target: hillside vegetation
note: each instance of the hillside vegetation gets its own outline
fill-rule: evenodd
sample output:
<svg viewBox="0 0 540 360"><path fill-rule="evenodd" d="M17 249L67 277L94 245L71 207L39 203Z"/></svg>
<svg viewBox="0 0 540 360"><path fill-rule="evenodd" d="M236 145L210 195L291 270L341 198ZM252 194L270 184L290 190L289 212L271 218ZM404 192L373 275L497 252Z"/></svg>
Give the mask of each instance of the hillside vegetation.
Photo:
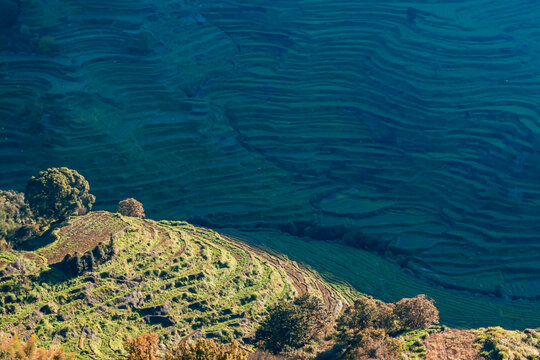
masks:
<svg viewBox="0 0 540 360"><path fill-rule="evenodd" d="M19 334L22 339L29 339L32 334L37 334L42 346L56 348L60 346L81 358L96 359L113 359L126 355L125 340L143 333L157 332L161 348L170 348L183 339L205 337L225 344L237 339L243 348L252 351L257 327L270 307L280 300L292 299L303 294L310 294L320 298L331 317L327 322L332 323L360 294L345 284L327 282L319 275L295 262L209 230L178 221L156 221L97 211L70 220L26 241L27 246L35 246L34 242L49 240L48 244L33 250L0 250L0 314L0 331ZM457 330L437 326L427 329L402 332L395 337L403 359L537 359L540 347L540 336L538 331L510 331L499 328L472 330ZM94 256L95 268L85 269L81 275L70 275L64 271L65 259L78 258L83 259L103 245L112 244L116 255L100 265L98 256ZM385 345L369 338L374 357L357 357L378 359L377 352ZM326 349L335 341L330 337Z"/></svg>
<svg viewBox="0 0 540 360"><path fill-rule="evenodd" d="M123 343L126 338L145 331L156 331L166 343L173 343L186 336L200 334L227 342L235 338L248 338L255 333L255 326L269 305L280 299L288 299L306 293L319 297L335 317L356 292L345 286L328 284L319 275L285 258L272 255L209 230L196 227L184 222L154 221L98 211L82 217L75 217L64 226L52 231L53 242L34 251L19 251L13 250L0 252L0 288L5 297L1 309L0 330L14 332L24 337L34 332L48 344L58 345L93 357L106 358L123 351ZM109 243L112 237L116 253L113 259L79 276L69 277L61 270L64 257L90 252L101 243Z"/></svg>
<svg viewBox="0 0 540 360"><path fill-rule="evenodd" d="M391 360L416 359L531 360L539 358L540 334L536 330L511 331L500 328L460 330L439 326L439 311L432 299L422 294L393 303L386 303L361 294L345 283L341 283L328 274L326 280L314 271L281 255L274 254L234 238L180 221L155 221L146 219L142 203L132 198L120 201L117 214L103 211L89 212L96 197L89 193L89 184L77 171L66 168L51 168L30 179L24 195L14 192L2 192L0 226L5 230L0 237L0 358L7 360L56 360L76 357L85 359L174 360L340 359L347 360L378 359Z"/></svg>

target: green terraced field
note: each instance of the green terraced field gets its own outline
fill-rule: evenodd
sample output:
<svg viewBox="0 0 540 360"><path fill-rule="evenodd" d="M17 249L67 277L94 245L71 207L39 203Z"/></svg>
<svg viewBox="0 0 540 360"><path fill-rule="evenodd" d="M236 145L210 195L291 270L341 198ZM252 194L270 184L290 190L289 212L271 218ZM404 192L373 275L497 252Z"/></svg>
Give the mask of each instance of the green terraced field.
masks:
<svg viewBox="0 0 540 360"><path fill-rule="evenodd" d="M225 341L251 337L258 322L268 306L280 299L287 299L308 292L322 299L333 316L337 316L341 310L357 293L348 286L327 283L316 273L282 256L274 256L250 246L212 231L181 222L141 220L104 212L93 212L83 217L75 218L66 226L54 231L58 238L54 242L33 252L23 251L0 252L0 271L19 257L24 257L25 272L11 271L0 276L0 290L5 298L5 313L0 318L0 331L15 331L24 337L34 332L47 344L60 345L87 358L101 359L114 357L123 351L123 340L143 332L156 331L165 344L174 344L186 336L199 334ZM54 267L66 254L83 253L94 248L98 242L108 243L110 236L115 237L116 255L94 271L72 278L67 278Z"/></svg>
<svg viewBox="0 0 540 360"><path fill-rule="evenodd" d="M441 317L448 323L475 326L537 327L540 321L540 220L540 190L538 179L540 164L540 56L540 2L523 0L358 1L286 0L265 1L167 0L24 0L18 25L0 36L0 188L21 190L30 175L49 166L67 166L78 170L88 179L98 200L97 208L113 210L118 200L132 196L142 201L150 218L184 219L218 229L233 228L238 236L262 238L271 232L274 246L291 257L299 257L319 271L333 270L331 263L348 264L334 273L360 287L370 282L375 296L395 301L413 291L431 293L441 306ZM275 230L289 229L294 221L325 227L338 226L358 230L379 243L379 256L330 244L309 244L315 249L312 258L296 252L303 240ZM319 236L334 241L340 236L330 233ZM321 259L319 249L330 249ZM369 268L357 259L369 259Z"/></svg>

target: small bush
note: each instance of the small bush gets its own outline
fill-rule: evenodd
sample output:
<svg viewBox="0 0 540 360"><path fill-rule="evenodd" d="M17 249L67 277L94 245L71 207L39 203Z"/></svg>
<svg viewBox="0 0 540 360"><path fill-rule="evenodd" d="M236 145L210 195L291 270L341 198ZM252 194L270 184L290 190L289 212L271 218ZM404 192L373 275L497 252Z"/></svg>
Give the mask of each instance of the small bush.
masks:
<svg viewBox="0 0 540 360"><path fill-rule="evenodd" d="M400 359L402 351L402 342L395 338L390 337L381 329L368 328L360 331L352 341L348 343L342 356L342 359L353 360L375 359L394 360Z"/></svg>
<svg viewBox="0 0 540 360"><path fill-rule="evenodd" d="M166 355L166 360L248 360L247 351L241 349L236 341L233 341L230 345L216 344L212 339L200 339L196 341L189 341L181 342Z"/></svg>
<svg viewBox="0 0 540 360"><path fill-rule="evenodd" d="M16 335L10 335L0 332L0 359L7 360L69 360L74 359L73 354L65 353L62 348L54 349L48 349L37 347L38 340L36 335L32 335L30 339L25 343L21 341Z"/></svg>
<svg viewBox="0 0 540 360"><path fill-rule="evenodd" d="M144 209L142 203L133 198L129 198L119 202L118 207L118 213L124 216L143 218L145 217Z"/></svg>
<svg viewBox="0 0 540 360"><path fill-rule="evenodd" d="M298 298L291 302L282 301L270 308L268 316L263 320L260 327L256 333L256 339L263 348L272 353L277 354L288 349L299 349L315 340L319 340L325 336L328 331L328 321L329 315L320 300L307 294Z"/></svg>
<svg viewBox="0 0 540 360"><path fill-rule="evenodd" d="M153 333L144 333L135 338L129 338L125 340L124 347L128 354L128 360L157 360L156 354L158 349L158 338L157 334L152 332Z"/></svg>
<svg viewBox="0 0 540 360"><path fill-rule="evenodd" d="M111 237L110 243L107 245L100 243L93 249L88 251L83 254L78 254L76 251L74 255L67 254L59 264L52 265L59 268L67 274L78 276L87 272L91 272L96 270L98 266L107 262L113 258L117 251L114 244L114 241Z"/></svg>
<svg viewBox="0 0 540 360"><path fill-rule="evenodd" d="M18 228L16 232L13 235L10 240L15 244L20 244L35 234L39 232L40 228L37 224L25 224Z"/></svg>
<svg viewBox="0 0 540 360"><path fill-rule="evenodd" d="M368 328L382 329L387 332L391 332L397 329L396 322L396 317L393 312L394 308L394 304L388 304L381 301L365 297L356 300L353 305L347 308L338 320L337 327L345 341L347 337L352 336L362 330Z"/></svg>
<svg viewBox="0 0 540 360"><path fill-rule="evenodd" d="M394 310L394 313L398 318L404 328L409 329L423 329L435 324L439 323L439 312L435 306L433 299L428 299L426 295L420 294L413 298L405 298L396 303Z"/></svg>

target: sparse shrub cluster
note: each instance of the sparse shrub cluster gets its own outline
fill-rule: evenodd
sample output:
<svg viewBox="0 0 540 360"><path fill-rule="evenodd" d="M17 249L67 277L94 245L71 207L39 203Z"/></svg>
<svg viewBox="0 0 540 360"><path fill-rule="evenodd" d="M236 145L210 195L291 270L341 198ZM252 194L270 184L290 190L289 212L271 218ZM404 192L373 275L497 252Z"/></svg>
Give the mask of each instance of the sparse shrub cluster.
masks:
<svg viewBox="0 0 540 360"><path fill-rule="evenodd" d="M487 360L511 360L518 359L535 360L540 359L540 329L535 330L531 329L527 329L522 332L509 330L504 329L500 327L491 327L486 329L482 329L476 341L481 346L480 355Z"/></svg>
<svg viewBox="0 0 540 360"><path fill-rule="evenodd" d="M0 190L0 250L10 250L41 230L38 223L44 227L48 224L55 221L64 221L73 216L81 216L86 214L92 207L95 201L95 196L89 193L90 187L88 181L75 170L64 167L41 170L37 176L32 176L28 182L24 194L11 190ZM125 216L144 218L145 214L142 203L132 198L119 201L118 212ZM92 255L98 259L104 258L100 252L103 248L98 248L97 253L80 255L79 269L93 269ZM71 266L71 262L78 261L75 255L74 259L69 258L64 259L68 268ZM49 228L49 236L52 229Z"/></svg>
<svg viewBox="0 0 540 360"><path fill-rule="evenodd" d="M331 316L318 298L306 294L290 301L281 301L269 308L267 316L263 319L255 335L255 340L259 351L249 354L234 341L230 345L218 344L210 339L199 339L195 341L184 341L167 351L163 358L167 360L205 360L290 359L312 359L321 349L316 346L333 338L338 343L331 352L334 359L374 359L397 360L401 358L403 342L398 336L406 330L428 326L438 321L438 313L432 301L423 294L411 299L403 299L396 304L389 304L366 297L360 298L344 311L336 323L337 334L333 337L329 337L332 326ZM125 347L130 360L147 360L162 359L158 355L157 335L153 334L144 334L134 339L127 339Z"/></svg>
<svg viewBox="0 0 540 360"><path fill-rule="evenodd" d="M87 272L95 271L99 265L103 264L113 258L116 252L114 241L111 236L109 244L103 244L101 243L93 249L83 254L66 255L62 261L58 265L59 268L66 273L76 276L83 274Z"/></svg>
<svg viewBox="0 0 540 360"><path fill-rule="evenodd" d="M425 295L421 294L413 298L406 298L393 305L369 298L361 298L356 300L353 305L346 309L337 322L338 338L343 345L342 359L399 359L401 352L401 341L396 338L400 331L422 329L439 322L439 313L432 299L428 299Z"/></svg>
<svg viewBox="0 0 540 360"><path fill-rule="evenodd" d="M1 332L0 333L0 358L4 360L69 360L74 359L74 355L64 352L63 348L53 349L49 349L38 347L38 340L36 335L32 335L28 341L24 342L19 339L17 335L11 335Z"/></svg>
<svg viewBox="0 0 540 360"><path fill-rule="evenodd" d="M90 189L88 181L75 170L64 167L42 170L36 176L32 176L26 185L25 194L11 190L0 190L0 250L10 248L14 243L21 242L40 230L36 223L47 224L56 221L64 221L73 216L81 216L86 214L92 207L95 201L95 196L89 193ZM133 198L129 198L118 202L118 212L125 216L144 218L145 214L142 203Z"/></svg>

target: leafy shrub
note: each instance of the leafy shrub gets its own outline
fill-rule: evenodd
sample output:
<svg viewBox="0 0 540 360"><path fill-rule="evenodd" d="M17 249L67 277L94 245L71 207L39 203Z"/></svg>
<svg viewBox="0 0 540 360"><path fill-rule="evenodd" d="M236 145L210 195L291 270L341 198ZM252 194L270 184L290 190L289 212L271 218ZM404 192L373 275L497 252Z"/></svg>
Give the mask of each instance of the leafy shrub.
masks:
<svg viewBox="0 0 540 360"><path fill-rule="evenodd" d="M8 251L13 249L13 248L12 244L7 242L5 239L1 238L0 239L0 251Z"/></svg>
<svg viewBox="0 0 540 360"><path fill-rule="evenodd" d="M181 342L166 355L166 360L248 360L247 351L241 349L236 341L234 341L229 345L222 344L218 345L211 339L200 339L196 341L189 341Z"/></svg>
<svg viewBox="0 0 540 360"><path fill-rule="evenodd" d="M439 323L439 312L435 306L433 299L428 299L426 295L420 294L413 298L405 298L396 303L394 310L394 313L398 318L404 328L411 329L421 329L429 327L430 325Z"/></svg>
<svg viewBox="0 0 540 360"><path fill-rule="evenodd" d="M79 276L87 272L95 271L98 266L105 263L113 258L116 253L116 250L113 238L111 238L110 243L107 245L100 243L93 249L88 251L81 255L81 254L76 253L72 255L67 254L61 262L53 265L60 268L63 271L68 274Z"/></svg>
<svg viewBox="0 0 540 360"><path fill-rule="evenodd" d="M368 328L361 331L348 343L342 355L342 359L360 360L369 359L374 359L395 360L400 359L402 351L402 342L395 338L390 337L381 329Z"/></svg>
<svg viewBox="0 0 540 360"><path fill-rule="evenodd" d="M65 220L70 216L75 214L82 208L90 210L95 200L95 196L89 193L89 185L85 178L76 171L65 167L52 168L39 172L38 176L33 176L27 184L25 194L26 199L34 215L44 218L46 220Z"/></svg>
<svg viewBox="0 0 540 360"><path fill-rule="evenodd" d="M129 338L125 340L124 347L128 354L128 360L157 360L156 354L158 349L158 337L156 333L152 332L153 333L144 333L135 338Z"/></svg>
<svg viewBox="0 0 540 360"><path fill-rule="evenodd" d="M12 237L23 225L33 223L33 216L29 206L25 201L23 193L10 190L8 191L0 190L0 239Z"/></svg>
<svg viewBox="0 0 540 360"><path fill-rule="evenodd" d="M25 224L21 226L20 226L14 234L10 237L10 241L15 244L19 244L23 242L29 238L33 235L39 232L40 228L39 225L35 224Z"/></svg>
<svg viewBox="0 0 540 360"><path fill-rule="evenodd" d="M356 300L351 306L347 308L337 322L338 329L343 340L347 340L349 337L353 336L364 329L369 328L382 329L388 332L396 330L396 317L393 312L394 308L394 304L388 304L381 301L365 297L363 297Z"/></svg>
<svg viewBox="0 0 540 360"><path fill-rule="evenodd" d="M290 302L282 301L270 308L268 315L262 322L260 327L256 333L256 340L261 344L263 348L275 354L291 349L298 349L308 344L312 341L322 338L327 332L328 328L328 313L319 299L306 294Z"/></svg>
<svg viewBox="0 0 540 360"><path fill-rule="evenodd" d="M62 348L54 349L48 349L37 347L38 340L36 335L32 335L30 339L25 343L21 341L16 335L11 336L5 333L0 332L0 358L4 360L69 360L74 359L73 354L65 353Z"/></svg>
<svg viewBox="0 0 540 360"><path fill-rule="evenodd" d="M133 198L129 198L119 202L118 207L118 213L124 216L143 218L145 217L144 209L142 203Z"/></svg>

